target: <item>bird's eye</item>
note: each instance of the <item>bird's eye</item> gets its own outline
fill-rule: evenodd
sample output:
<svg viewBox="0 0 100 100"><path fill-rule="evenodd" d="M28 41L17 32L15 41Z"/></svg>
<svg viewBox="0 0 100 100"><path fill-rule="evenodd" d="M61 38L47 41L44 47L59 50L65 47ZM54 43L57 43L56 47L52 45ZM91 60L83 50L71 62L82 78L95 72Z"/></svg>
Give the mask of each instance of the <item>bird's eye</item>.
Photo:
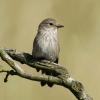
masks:
<svg viewBox="0 0 100 100"><path fill-rule="evenodd" d="M50 23L50 25L53 25L53 23Z"/></svg>

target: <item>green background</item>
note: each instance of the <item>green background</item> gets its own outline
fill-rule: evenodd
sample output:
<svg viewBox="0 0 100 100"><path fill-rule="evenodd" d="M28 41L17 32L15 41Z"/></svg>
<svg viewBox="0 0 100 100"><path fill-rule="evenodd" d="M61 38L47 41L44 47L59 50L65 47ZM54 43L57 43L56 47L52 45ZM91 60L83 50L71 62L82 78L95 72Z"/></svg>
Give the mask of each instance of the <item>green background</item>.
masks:
<svg viewBox="0 0 100 100"><path fill-rule="evenodd" d="M58 30L58 34L60 42L60 50L59 63L65 67L69 72L72 76L74 78L79 81L83 84L86 91L94 100L100 100L100 1L98 0L0 0L0 46L16 49L17 50L23 52L31 53L32 51L32 46L35 35L36 35L38 26L41 21L46 18L52 18L56 19L59 23L65 26L64 28ZM67 89L61 86L56 85L52 88L47 87L49 86L41 87L39 82L32 81L18 77L19 76L11 76L9 77L9 81L6 83L3 82L4 76L5 78L5 73L1 73L3 74L0 74L0 100L77 100L71 92ZM32 69L25 65L22 65L18 63L21 67L27 71L38 74L40 74L35 71L35 69ZM4 69L11 69L7 64L0 59L0 65L2 65Z"/></svg>

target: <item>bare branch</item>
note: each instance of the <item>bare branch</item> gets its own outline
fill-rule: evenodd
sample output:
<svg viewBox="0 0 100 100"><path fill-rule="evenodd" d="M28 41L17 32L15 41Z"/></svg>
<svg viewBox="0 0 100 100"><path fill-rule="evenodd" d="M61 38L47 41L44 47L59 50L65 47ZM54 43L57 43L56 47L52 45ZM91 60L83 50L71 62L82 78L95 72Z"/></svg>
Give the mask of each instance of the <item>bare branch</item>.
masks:
<svg viewBox="0 0 100 100"><path fill-rule="evenodd" d="M69 89L75 96L78 100L93 100L90 96L89 97L87 93L86 93L82 84L71 77L71 76L65 68L58 64L53 63L48 61L42 61L42 62L38 60L33 59L33 58L30 54L26 53L22 53L12 49L8 49L1 47L0 50L0 55L2 59L3 60L7 63L14 69L17 74L16 75L20 76L20 77L36 81L42 81L49 82L59 85L61 85ZM58 76L54 77L55 76L39 75L30 73L23 70L18 64L13 61L15 60L20 62L20 63L29 65L30 67L42 70L49 71L52 73L54 73Z"/></svg>

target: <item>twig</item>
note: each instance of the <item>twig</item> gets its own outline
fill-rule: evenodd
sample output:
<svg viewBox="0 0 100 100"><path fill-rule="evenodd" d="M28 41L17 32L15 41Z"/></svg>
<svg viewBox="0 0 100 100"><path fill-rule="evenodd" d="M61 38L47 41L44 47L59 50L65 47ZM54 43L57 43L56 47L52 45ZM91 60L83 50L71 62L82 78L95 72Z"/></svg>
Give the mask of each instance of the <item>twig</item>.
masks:
<svg viewBox="0 0 100 100"><path fill-rule="evenodd" d="M38 60L34 60L32 56L30 54L26 53L22 53L12 49L8 49L1 47L0 50L0 55L2 59L3 60L7 63L14 69L18 76L28 79L38 81L42 81L49 82L59 85L61 85L69 89L75 96L78 100L94 100L86 93L82 84L71 77L71 76L65 68L58 64L53 63L48 61L42 61L42 62ZM54 73L58 76L54 77L55 76L39 75L34 74L24 71L16 62L15 64L14 60L21 62L22 64L26 64L33 68L40 69L40 70L51 71L49 72Z"/></svg>

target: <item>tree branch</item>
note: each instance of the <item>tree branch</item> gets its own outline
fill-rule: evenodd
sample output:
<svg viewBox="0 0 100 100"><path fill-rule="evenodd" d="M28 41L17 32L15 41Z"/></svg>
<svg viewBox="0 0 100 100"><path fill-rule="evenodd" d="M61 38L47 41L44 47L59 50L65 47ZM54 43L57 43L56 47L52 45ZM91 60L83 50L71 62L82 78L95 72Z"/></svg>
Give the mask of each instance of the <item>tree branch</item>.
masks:
<svg viewBox="0 0 100 100"><path fill-rule="evenodd" d="M86 93L82 84L71 77L71 76L66 69L62 66L58 64L56 64L52 62L43 60L44 61L41 61L33 59L32 55L31 55L27 53L22 53L12 49L8 49L6 48L0 47L0 55L2 59L3 60L10 66L14 69L14 75L17 75L23 78L24 78L35 81L40 81L38 82L42 81L49 82L59 85L61 85L69 89L75 96L78 100L94 100ZM18 64L14 62L14 60L18 61L23 64L26 64L33 68L40 69L38 70L50 71L52 73L56 74L56 78L55 76L42 75L44 74L40 75L39 75L31 73L28 72L23 70ZM4 72L6 71L1 71Z"/></svg>

